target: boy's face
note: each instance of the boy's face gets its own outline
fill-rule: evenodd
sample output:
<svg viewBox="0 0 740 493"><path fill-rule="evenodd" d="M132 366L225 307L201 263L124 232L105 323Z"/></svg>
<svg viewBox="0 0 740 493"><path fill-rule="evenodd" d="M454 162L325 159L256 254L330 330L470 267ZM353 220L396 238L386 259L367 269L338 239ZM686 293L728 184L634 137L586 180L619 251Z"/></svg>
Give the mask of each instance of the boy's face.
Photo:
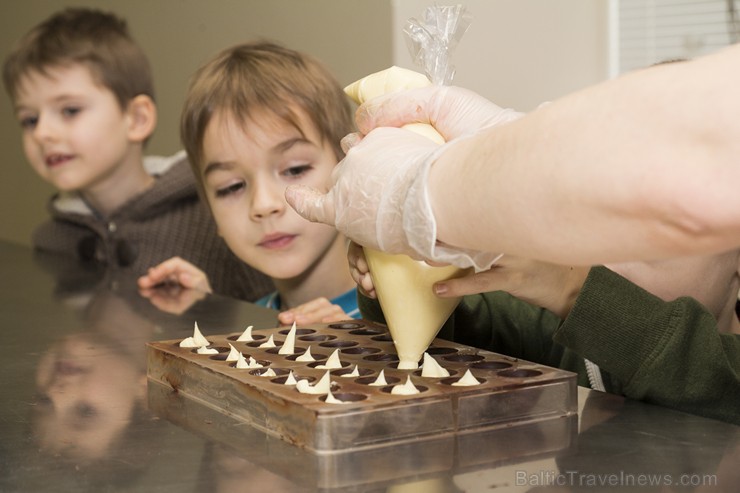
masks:
<svg viewBox="0 0 740 493"><path fill-rule="evenodd" d="M75 190L92 191L114 179L124 162L131 159L131 148L128 136L130 118L121 108L113 93L108 89L96 83L87 67L80 64L50 67L45 75L35 70L26 74L21 81L19 95L15 103L17 118L21 125L24 150L30 165L43 179L63 191Z"/></svg>
<svg viewBox="0 0 740 493"><path fill-rule="evenodd" d="M203 145L203 167L201 171L206 195L220 233L230 248L240 259L275 279L291 279L301 275L319 262L337 239L336 229L322 224L309 222L298 215L287 203L284 196L285 188L291 184L303 184L325 191L337 160L330 146L319 138L317 131L303 113L299 113L301 127L304 131L305 137L294 127L269 111L256 112L243 126L227 113L217 112L206 128Z"/></svg>
<svg viewBox="0 0 740 493"><path fill-rule="evenodd" d="M66 451L81 459L95 459L104 456L109 446L129 423L135 407L145 400L146 383L145 376L129 358L87 334L83 333L69 336L58 343L41 357L37 372L36 379L39 402L35 409L35 430L42 448L57 452Z"/></svg>

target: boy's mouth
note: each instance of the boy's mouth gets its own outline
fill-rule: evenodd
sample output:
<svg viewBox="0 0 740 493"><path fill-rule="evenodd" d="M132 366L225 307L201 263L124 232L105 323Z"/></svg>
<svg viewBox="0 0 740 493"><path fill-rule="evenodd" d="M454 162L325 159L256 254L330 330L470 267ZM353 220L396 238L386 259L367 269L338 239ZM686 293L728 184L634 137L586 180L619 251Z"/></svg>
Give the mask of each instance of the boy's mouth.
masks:
<svg viewBox="0 0 740 493"><path fill-rule="evenodd" d="M258 244L258 246L268 249L277 249L282 248L292 243L292 242L297 235L294 235L282 233L273 233L264 236Z"/></svg>
<svg viewBox="0 0 740 493"><path fill-rule="evenodd" d="M64 154L53 154L46 156L45 161L47 167L52 168L60 165L66 162L72 158L72 156Z"/></svg>

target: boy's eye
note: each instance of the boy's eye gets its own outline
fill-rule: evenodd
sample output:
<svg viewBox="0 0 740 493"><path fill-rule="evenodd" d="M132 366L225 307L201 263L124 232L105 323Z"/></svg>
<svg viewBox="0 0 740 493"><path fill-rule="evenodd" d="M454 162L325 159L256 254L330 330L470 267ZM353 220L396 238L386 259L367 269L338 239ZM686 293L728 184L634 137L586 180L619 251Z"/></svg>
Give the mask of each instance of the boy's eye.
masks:
<svg viewBox="0 0 740 493"><path fill-rule="evenodd" d="M72 117L79 113L82 109L79 107L71 106L69 107L64 107L62 110L62 115L66 117Z"/></svg>
<svg viewBox="0 0 740 493"><path fill-rule="evenodd" d="M85 402L79 402L75 407L75 414L80 418L87 419L95 417L99 414L97 410L93 405Z"/></svg>
<svg viewBox="0 0 740 493"><path fill-rule="evenodd" d="M308 164L303 164L305 165L293 166L283 171L283 175L292 178L299 177L309 172L312 166Z"/></svg>
<svg viewBox="0 0 740 493"><path fill-rule="evenodd" d="M36 116L27 116L29 117L24 117L20 119L20 124L22 128L27 129L34 129L38 121L38 117Z"/></svg>
<svg viewBox="0 0 740 493"><path fill-rule="evenodd" d="M245 182L237 182L216 190L216 197L221 198L219 197L224 197L239 191L245 187Z"/></svg>

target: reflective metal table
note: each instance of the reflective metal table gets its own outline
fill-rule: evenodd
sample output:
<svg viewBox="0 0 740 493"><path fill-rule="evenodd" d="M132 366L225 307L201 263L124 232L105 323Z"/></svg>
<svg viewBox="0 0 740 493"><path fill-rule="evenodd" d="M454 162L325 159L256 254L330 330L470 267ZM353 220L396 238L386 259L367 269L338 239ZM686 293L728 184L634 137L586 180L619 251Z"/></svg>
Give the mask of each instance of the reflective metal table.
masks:
<svg viewBox="0 0 740 493"><path fill-rule="evenodd" d="M740 427L579 388L579 412L577 416L352 453L313 455L247 426L146 379L146 341L188 337L196 320L204 334L234 333L252 324L256 329L276 326L275 312L254 305L217 296L195 296L187 292L148 299L137 293L134 279L80 265L68 259L36 254L26 247L0 242L0 262L3 282L0 291L1 348L0 379L0 492L134 491L153 492L280 492L285 491L414 492L707 491L740 492Z"/></svg>

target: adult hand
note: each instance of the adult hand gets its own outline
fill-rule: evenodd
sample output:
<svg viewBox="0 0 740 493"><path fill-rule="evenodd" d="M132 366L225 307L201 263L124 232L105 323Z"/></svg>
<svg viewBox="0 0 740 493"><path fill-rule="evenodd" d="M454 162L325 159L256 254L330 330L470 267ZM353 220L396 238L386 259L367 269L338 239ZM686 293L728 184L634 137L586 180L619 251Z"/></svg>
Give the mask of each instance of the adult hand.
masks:
<svg viewBox="0 0 740 493"><path fill-rule="evenodd" d="M455 86L430 86L423 88L391 93L369 100L359 107L356 113L356 122L360 132L365 135L375 128L388 126L397 127L412 123L425 123L431 125L448 141L485 128L509 122L519 118L524 115L511 109L504 109L472 91Z"/></svg>
<svg viewBox="0 0 740 493"><path fill-rule="evenodd" d="M423 136L405 129L382 127L374 130L348 150L346 157L332 173L333 186L326 194L314 189L293 185L286 189L286 200L300 215L309 220L332 225L347 237L361 245L393 254L405 254L415 259L450 264L463 268L475 267L480 270L489 268L498 254L458 248L452 245L441 245L436 240L436 223L426 187L429 170L439 155L458 143L459 139L440 145Z"/></svg>
<svg viewBox="0 0 740 493"><path fill-rule="evenodd" d="M347 237L362 245L395 254L407 254L413 258L452 264L462 268L488 269L498 255L494 253L472 251L439 244L436 240L436 224L426 188L429 171L437 157L454 145L457 138L485 127L510 121L521 115L510 110L504 110L472 92L459 88L432 87L396 93L374 99L364 105L358 115L358 123L362 121L365 131L377 124L431 123L449 142L440 146L426 138L404 129L376 128L363 138L355 134L347 137L343 143L348 153L332 174L333 185L327 194L306 187L292 186L286 189L286 200L305 219L334 226ZM396 106L400 111L393 117Z"/></svg>
<svg viewBox="0 0 740 493"><path fill-rule="evenodd" d="M291 186L286 189L286 199L300 215L312 221L325 223L334 226L347 237L362 245L391 253L404 253L417 258L421 257L412 246L416 243L433 243L435 234L432 211L427 203L413 203L421 198L418 181L425 174L438 153L443 148L429 139L408 130L393 128L379 128L368 135L348 151L346 158L336 167L332 175L333 185L326 195L314 189Z"/></svg>

